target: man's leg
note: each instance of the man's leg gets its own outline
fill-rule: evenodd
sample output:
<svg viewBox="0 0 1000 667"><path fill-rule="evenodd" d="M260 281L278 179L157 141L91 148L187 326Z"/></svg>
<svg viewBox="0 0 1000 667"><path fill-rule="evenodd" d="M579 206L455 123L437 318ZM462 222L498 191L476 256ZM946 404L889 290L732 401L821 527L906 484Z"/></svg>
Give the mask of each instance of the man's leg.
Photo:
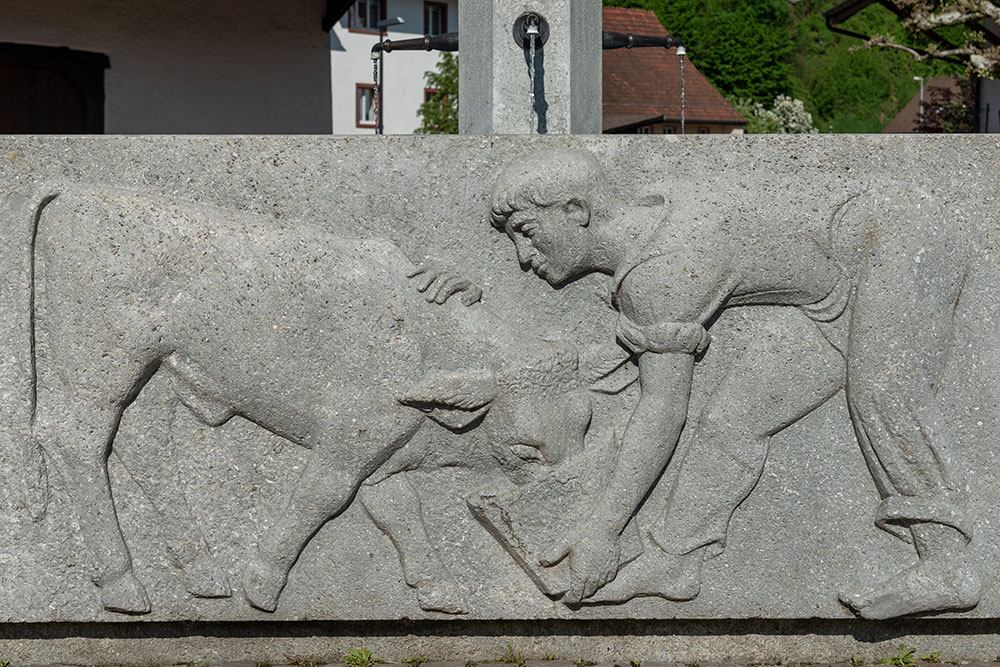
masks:
<svg viewBox="0 0 1000 667"><path fill-rule="evenodd" d="M878 510L876 524L915 545L920 562L873 589L840 596L843 602L866 618L881 619L920 612L973 607L979 602L980 584L966 562L966 549L972 533L972 520L966 515L962 461L957 460L954 438L937 397L953 334L953 318L969 262L965 242L950 226L948 238L944 238L944 221L929 203L903 224L897 224L884 233L878 249L859 280L849 341L847 397L858 440L883 500Z"/></svg>
<svg viewBox="0 0 1000 667"><path fill-rule="evenodd" d="M602 589L592 600L624 601L633 597L657 595L672 600L691 599L698 594L701 583L701 569L705 556L721 554L732 514L757 484L765 463L769 437L816 409L844 386L845 366L843 357L828 343L814 323L797 309L777 311L731 367L696 420L692 421L677 458L670 466L680 466L673 475L669 469L661 483L673 483L667 505L649 530L646 549L640 559L622 569L617 578Z"/></svg>

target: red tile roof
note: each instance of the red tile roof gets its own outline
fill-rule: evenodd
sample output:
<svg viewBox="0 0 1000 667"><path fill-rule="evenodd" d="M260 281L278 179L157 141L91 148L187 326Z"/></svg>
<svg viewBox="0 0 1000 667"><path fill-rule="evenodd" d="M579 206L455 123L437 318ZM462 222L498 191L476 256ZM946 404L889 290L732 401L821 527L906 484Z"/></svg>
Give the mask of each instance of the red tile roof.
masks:
<svg viewBox="0 0 1000 667"><path fill-rule="evenodd" d="M675 49L646 48L606 50L603 54L603 107L605 131L647 121L663 120L670 122L680 122L680 63ZM687 123L722 123L744 125L746 121L686 58L684 65L685 85L685 115ZM668 34L652 11L611 7L605 7L603 11L603 29L617 32L659 36Z"/></svg>

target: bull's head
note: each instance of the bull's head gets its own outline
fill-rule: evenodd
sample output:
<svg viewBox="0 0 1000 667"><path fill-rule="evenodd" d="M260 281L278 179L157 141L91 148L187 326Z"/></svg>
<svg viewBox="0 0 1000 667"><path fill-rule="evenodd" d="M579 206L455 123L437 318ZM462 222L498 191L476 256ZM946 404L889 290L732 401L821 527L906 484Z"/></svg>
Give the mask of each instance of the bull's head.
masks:
<svg viewBox="0 0 1000 667"><path fill-rule="evenodd" d="M515 360L499 363L493 368L452 371L429 371L399 399L401 403L421 409L433 420L457 432L479 425L486 431L494 454L506 470L518 476L528 462L552 466L582 450L592 414L590 392L617 393L635 381L637 374L627 352L616 345L592 346L580 352L557 342L537 341L522 348Z"/></svg>

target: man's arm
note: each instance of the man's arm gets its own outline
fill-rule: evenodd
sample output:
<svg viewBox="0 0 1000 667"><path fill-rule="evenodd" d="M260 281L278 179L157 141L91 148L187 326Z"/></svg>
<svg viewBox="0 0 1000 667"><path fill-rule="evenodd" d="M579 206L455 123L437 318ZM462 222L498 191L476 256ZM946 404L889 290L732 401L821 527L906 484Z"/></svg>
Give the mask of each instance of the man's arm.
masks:
<svg viewBox="0 0 1000 667"><path fill-rule="evenodd" d="M620 534L671 458L686 420L694 365L694 355L685 353L669 353L657 354L647 352L639 357L641 397L627 425L615 468L602 500L595 510L594 516L610 534Z"/></svg>
<svg viewBox="0 0 1000 667"><path fill-rule="evenodd" d="M572 606L590 596L616 576L620 559L619 536L670 460L686 420L695 356L707 343L707 334L702 325L726 291L726 276L709 270L696 273L688 271L685 266L712 266L704 262L684 262L662 257L636 268L625 282L621 295L622 316L617 333L620 341L639 355L641 397L627 427L615 466L605 492L590 517L547 552L542 559L542 565L552 565L569 556L572 575L570 587L562 600Z"/></svg>
<svg viewBox="0 0 1000 667"><path fill-rule="evenodd" d="M570 587L562 598L563 603L573 605L590 596L616 576L620 563L619 536L669 461L686 419L694 360L694 355L679 353L658 354L648 353L641 356L639 362L641 397L627 427L612 476L601 500L588 521L575 531L563 537L541 560L542 566L553 565L568 556L572 573Z"/></svg>

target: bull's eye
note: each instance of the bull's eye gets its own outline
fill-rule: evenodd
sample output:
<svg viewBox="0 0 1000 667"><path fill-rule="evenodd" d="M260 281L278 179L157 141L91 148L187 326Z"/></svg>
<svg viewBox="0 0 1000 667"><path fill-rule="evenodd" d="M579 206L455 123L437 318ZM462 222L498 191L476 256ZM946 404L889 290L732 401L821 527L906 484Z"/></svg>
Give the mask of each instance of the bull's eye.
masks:
<svg viewBox="0 0 1000 667"><path fill-rule="evenodd" d="M520 458L525 461L543 463L546 461L538 448L523 444L515 444L510 446L511 451Z"/></svg>

